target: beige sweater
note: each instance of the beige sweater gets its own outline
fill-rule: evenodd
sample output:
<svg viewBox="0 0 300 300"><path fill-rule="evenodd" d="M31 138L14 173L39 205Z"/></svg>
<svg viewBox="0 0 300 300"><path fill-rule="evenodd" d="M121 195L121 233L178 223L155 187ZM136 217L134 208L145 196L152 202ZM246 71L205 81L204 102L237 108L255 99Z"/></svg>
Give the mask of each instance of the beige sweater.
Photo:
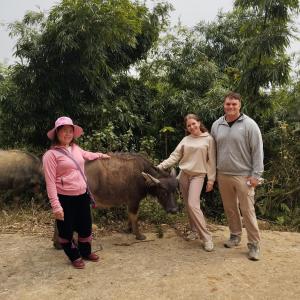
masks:
<svg viewBox="0 0 300 300"><path fill-rule="evenodd" d="M200 135L201 136L196 137L189 135L183 138L176 148L171 154L168 159L165 160L158 165L159 169L160 168L166 169L174 165L179 162L179 168L183 171L190 175L207 174L208 180L214 183L216 175L216 152L215 143L213 137L209 133L205 132Z"/></svg>

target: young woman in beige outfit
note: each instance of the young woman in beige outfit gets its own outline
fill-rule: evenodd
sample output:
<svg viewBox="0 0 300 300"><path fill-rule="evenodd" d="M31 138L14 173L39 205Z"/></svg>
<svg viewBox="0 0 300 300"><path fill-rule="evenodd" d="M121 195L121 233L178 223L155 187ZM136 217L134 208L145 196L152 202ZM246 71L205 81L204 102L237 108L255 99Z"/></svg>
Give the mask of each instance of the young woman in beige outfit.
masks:
<svg viewBox="0 0 300 300"><path fill-rule="evenodd" d="M213 245L211 233L207 230L206 222L200 206L200 196L204 181L206 175L208 178L206 189L207 193L212 190L216 175L216 152L214 139L212 137L196 115L192 114L188 114L184 119L185 126L188 133L188 135L183 138L168 158L158 165L158 168L166 169L178 163L180 169L179 180L180 190L186 206L190 224L192 231L196 231L203 242L203 248L207 251L212 251L214 246Z"/></svg>

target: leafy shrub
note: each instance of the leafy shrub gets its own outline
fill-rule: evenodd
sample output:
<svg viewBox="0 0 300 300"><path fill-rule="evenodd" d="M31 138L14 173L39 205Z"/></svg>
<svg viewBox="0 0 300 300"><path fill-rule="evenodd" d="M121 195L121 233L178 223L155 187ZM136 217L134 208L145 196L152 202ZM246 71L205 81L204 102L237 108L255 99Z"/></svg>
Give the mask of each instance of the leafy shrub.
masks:
<svg viewBox="0 0 300 300"><path fill-rule="evenodd" d="M139 213L139 219L142 220L147 221L154 224L159 224L163 223L168 224L173 224L178 220L184 216L182 203L179 198L178 200L179 208L179 212L176 214L169 214L165 212L165 211L157 201L152 198L148 197L141 202Z"/></svg>
<svg viewBox="0 0 300 300"><path fill-rule="evenodd" d="M300 226L300 216L299 212L300 196L300 145L298 133L293 125L283 122L279 122L275 128L265 135L264 139L267 147L270 149L271 158L266 165L266 170L264 174L265 182L262 187L257 190L257 205L260 215L277 222L278 224L296 226L299 230Z"/></svg>
<svg viewBox="0 0 300 300"><path fill-rule="evenodd" d="M205 216L206 217L221 223L226 223L226 219L220 194L217 188L213 188L215 189L211 192L207 193L206 192L202 192L201 197L201 209L202 209ZM205 183L203 188L204 189L205 187Z"/></svg>
<svg viewBox="0 0 300 300"><path fill-rule="evenodd" d="M94 223L107 224L109 224L116 221L122 221L127 220L127 210L125 206L121 206L119 207L115 207L108 209L94 209L92 210L93 220Z"/></svg>
<svg viewBox="0 0 300 300"><path fill-rule="evenodd" d="M123 151L127 152L135 149L133 142L133 134L131 129L127 130L124 134L117 135L115 131L115 127L111 121L103 130L99 131L93 131L91 135L84 137L81 145L86 149L90 149L91 151L110 152L119 151Z"/></svg>

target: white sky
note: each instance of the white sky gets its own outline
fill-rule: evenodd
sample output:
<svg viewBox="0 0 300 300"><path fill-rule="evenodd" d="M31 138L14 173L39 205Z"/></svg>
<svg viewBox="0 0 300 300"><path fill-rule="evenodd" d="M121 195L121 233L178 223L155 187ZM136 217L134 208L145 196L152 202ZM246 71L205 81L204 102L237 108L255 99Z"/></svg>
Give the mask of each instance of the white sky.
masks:
<svg viewBox="0 0 300 300"><path fill-rule="evenodd" d="M5 24L0 27L0 62L10 64L14 62L14 58L12 57L15 41L8 36L9 33L6 27L7 24L22 19L27 10L31 10L38 11L38 7L43 11L47 11L54 5L61 1L56 0L0 0L0 24ZM175 25L180 18L182 24L191 27L202 21L210 21L214 20L217 14L221 9L224 12L231 11L233 4L233 0L169 0L168 2L172 4L175 10L171 14L171 23ZM292 41L290 52L300 52L300 41ZM297 27L300 28L300 18L298 18ZM151 0L146 1L150 4Z"/></svg>

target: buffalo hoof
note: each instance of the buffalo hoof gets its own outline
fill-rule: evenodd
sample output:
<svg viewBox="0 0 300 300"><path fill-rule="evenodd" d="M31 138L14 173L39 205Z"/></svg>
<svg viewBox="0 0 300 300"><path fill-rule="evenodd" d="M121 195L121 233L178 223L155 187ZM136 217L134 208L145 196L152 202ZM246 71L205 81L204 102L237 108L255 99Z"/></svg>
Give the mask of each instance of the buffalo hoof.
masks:
<svg viewBox="0 0 300 300"><path fill-rule="evenodd" d="M136 235L136 239L139 240L145 240L146 238L146 236L142 234L138 234L140 235Z"/></svg>
<svg viewBox="0 0 300 300"><path fill-rule="evenodd" d="M125 228L127 229L123 229L123 232L127 234L133 233L132 232L132 228Z"/></svg>
<svg viewBox="0 0 300 300"><path fill-rule="evenodd" d="M53 247L57 250L62 250L62 248L61 244L57 242L53 242Z"/></svg>

